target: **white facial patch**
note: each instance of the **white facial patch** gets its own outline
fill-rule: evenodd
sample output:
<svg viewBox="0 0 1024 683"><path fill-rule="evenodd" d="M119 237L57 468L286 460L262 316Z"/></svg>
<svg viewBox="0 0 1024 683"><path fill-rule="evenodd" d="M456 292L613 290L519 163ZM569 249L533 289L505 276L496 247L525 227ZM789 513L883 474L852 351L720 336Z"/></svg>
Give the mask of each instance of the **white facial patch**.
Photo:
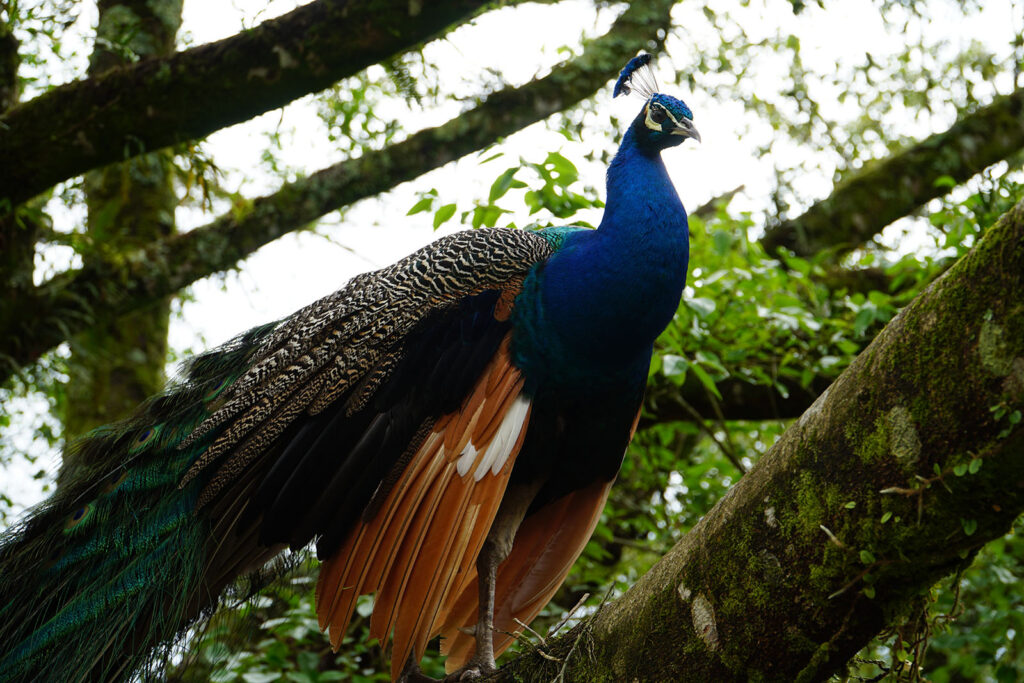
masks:
<svg viewBox="0 0 1024 683"><path fill-rule="evenodd" d="M649 129L660 132L665 132L663 126L666 121L671 121L674 126L679 127L679 122L666 108L652 104L649 104L646 109L645 124ZM652 117L652 113L656 110L665 115L666 119L661 123L655 122Z"/></svg>

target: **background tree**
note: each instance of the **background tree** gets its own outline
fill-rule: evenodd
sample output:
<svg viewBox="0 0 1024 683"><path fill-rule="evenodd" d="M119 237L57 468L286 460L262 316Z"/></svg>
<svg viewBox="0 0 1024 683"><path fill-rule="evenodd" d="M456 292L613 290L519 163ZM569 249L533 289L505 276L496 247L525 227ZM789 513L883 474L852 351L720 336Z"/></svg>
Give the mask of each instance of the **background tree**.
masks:
<svg viewBox="0 0 1024 683"><path fill-rule="evenodd" d="M640 670L651 642L680 647L645 676L670 680L695 652L713 675L825 678L877 634L846 674L914 680L923 666L931 680L1015 680L1024 668L1020 639L1018 537L1004 534L1021 509L1011 490L1021 422L1020 221L1016 212L995 223L1021 196L1018 171L1024 138L1020 68L1020 8L997 10L940 2L880 3L877 27L848 3L769 2L742 7L666 2L510 8L478 15L485 3L441 0L423 12L408 3L316 1L273 19L248 17L250 29L214 43L172 50L181 3L100 2L97 31L75 2L0 2L0 281L0 372L6 381L0 464L13 471L73 434L110 418L157 385L165 363L167 298L319 219L317 234L340 240L335 211L387 192L344 213L354 223L379 210L390 237L400 220L434 227L595 222L602 171L611 148L607 83L637 50L668 51L658 70L692 105L707 144L671 160L687 206L718 196L693 212L692 282L674 324L659 341L643 425L598 532L561 594L534 628L543 634L588 592L596 596L571 616L572 624L633 584L706 513L704 522L630 595L544 650L558 662L534 655L513 665L538 676L592 680ZM206 625L173 675L199 680L380 679L380 654L361 643L358 619L351 646L333 656L315 630L308 567L299 557L292 587L279 587ZM260 173L247 180L218 170L216 130L287 105L266 131ZM547 52L526 47L526 31L514 32L504 73L444 54L447 45L469 50L482 33L492 52L517 21L554 22L582 16L580 41L557 32ZM913 305L936 320L927 334L904 313L797 427L815 424L821 439L794 454L791 434L763 454L901 310L990 231L983 248ZM769 669L738 656L772 629L741 630L761 618L792 637L771 644L791 669ZM320 163L292 155L307 126L333 149ZM651 614L646 647L617 631L623 615ZM841 44L852 25L859 43L829 62L819 35ZM864 390L873 397L848 416L835 406ZM302 256L274 269L312 271L309 240ZM701 574L695 555L715 558L713 578ZM391 189L464 156L458 167ZM314 298L292 293L282 315ZM455 189L447 177L488 179ZM552 133L517 131L543 119ZM980 20L985 42L964 38ZM958 426L941 440L930 426ZM707 513L743 477L729 501ZM742 161L761 157L769 172Z"/></svg>

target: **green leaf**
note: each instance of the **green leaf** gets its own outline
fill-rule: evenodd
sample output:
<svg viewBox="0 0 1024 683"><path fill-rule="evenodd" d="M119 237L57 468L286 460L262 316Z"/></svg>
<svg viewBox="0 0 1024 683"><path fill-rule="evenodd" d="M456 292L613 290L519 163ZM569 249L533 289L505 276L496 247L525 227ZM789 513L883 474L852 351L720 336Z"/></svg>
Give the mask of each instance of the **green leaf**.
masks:
<svg viewBox="0 0 1024 683"><path fill-rule="evenodd" d="M872 599L876 596L876 591L874 586L867 585L863 587L862 592L867 598Z"/></svg>
<svg viewBox="0 0 1024 683"><path fill-rule="evenodd" d="M545 166L551 166L555 173L559 174L558 185L565 186L572 183L578 178L578 171L575 165L565 157L559 153L551 151L545 161Z"/></svg>
<svg viewBox="0 0 1024 683"><path fill-rule="evenodd" d="M886 523L892 516L892 512L888 511L882 514L880 522L883 524Z"/></svg>
<svg viewBox="0 0 1024 683"><path fill-rule="evenodd" d="M873 554L868 550L864 549L859 552L860 561L864 564L868 565L873 564L876 560Z"/></svg>
<svg viewBox="0 0 1024 683"><path fill-rule="evenodd" d="M296 656L300 671L316 673L319 669L320 663L320 658L319 653L310 651L299 651Z"/></svg>
<svg viewBox="0 0 1024 683"><path fill-rule="evenodd" d="M981 458L974 458L969 462L968 470L970 474L976 474L980 470L982 463Z"/></svg>
<svg viewBox="0 0 1024 683"><path fill-rule="evenodd" d="M965 519L961 518L961 524L963 528L964 533L968 536L972 536L977 529L978 524L976 520L972 519Z"/></svg>
<svg viewBox="0 0 1024 683"><path fill-rule="evenodd" d="M450 204L446 204L439 208L434 217L433 226L436 229L451 218L454 214L456 210L456 206L455 202Z"/></svg>
<svg viewBox="0 0 1024 683"><path fill-rule="evenodd" d="M669 377L680 375L685 376L689 363L685 357L671 354L663 354L661 357L662 368L665 375Z"/></svg>
<svg viewBox="0 0 1024 683"><path fill-rule="evenodd" d="M688 299L684 298L684 302L689 308L693 309L700 318L705 318L716 310L716 302L712 299L701 297L696 297Z"/></svg>
<svg viewBox="0 0 1024 683"><path fill-rule="evenodd" d="M724 230L714 230L712 234L712 238L715 251L719 256L723 256L731 249L733 242L732 235Z"/></svg>
<svg viewBox="0 0 1024 683"><path fill-rule="evenodd" d="M786 256L785 260L787 267L804 275L810 274L811 264L805 259L794 256Z"/></svg>
<svg viewBox="0 0 1024 683"><path fill-rule="evenodd" d="M506 194L512 185L515 173L519 170L518 167L511 167L505 171L495 180L490 189L488 202L492 203Z"/></svg>
<svg viewBox="0 0 1024 683"><path fill-rule="evenodd" d="M422 198L412 206L406 215L412 215L429 210L432 206L435 198L430 196Z"/></svg>
<svg viewBox="0 0 1024 683"><path fill-rule="evenodd" d="M962 477L967 473L968 469L968 463L961 463L956 465L953 469L954 473L957 477Z"/></svg>
<svg viewBox="0 0 1024 683"><path fill-rule="evenodd" d="M282 676L281 672L257 672L252 671L242 674L242 679L247 683L269 683L281 680Z"/></svg>
<svg viewBox="0 0 1024 683"><path fill-rule="evenodd" d="M872 324L875 320L875 308L872 306L866 306L859 311L856 316L853 325L855 335L860 336L864 334L868 326Z"/></svg>
<svg viewBox="0 0 1024 683"><path fill-rule="evenodd" d="M844 508L849 509L854 509L856 506L856 501L848 501L848 502L844 504Z"/></svg>

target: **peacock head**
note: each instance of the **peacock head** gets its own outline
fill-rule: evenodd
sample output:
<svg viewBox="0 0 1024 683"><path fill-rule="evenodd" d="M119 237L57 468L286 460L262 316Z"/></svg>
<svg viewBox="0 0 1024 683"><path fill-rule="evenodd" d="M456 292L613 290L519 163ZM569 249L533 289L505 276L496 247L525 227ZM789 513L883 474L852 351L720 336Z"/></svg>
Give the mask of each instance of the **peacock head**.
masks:
<svg viewBox="0 0 1024 683"><path fill-rule="evenodd" d="M614 89L614 96L636 94L646 99L644 107L634 121L631 127L638 143L641 147L658 151L678 145L688 137L700 142L701 138L693 123L693 114L689 108L682 100L659 92L650 64L651 54L642 54L632 59L621 72Z"/></svg>

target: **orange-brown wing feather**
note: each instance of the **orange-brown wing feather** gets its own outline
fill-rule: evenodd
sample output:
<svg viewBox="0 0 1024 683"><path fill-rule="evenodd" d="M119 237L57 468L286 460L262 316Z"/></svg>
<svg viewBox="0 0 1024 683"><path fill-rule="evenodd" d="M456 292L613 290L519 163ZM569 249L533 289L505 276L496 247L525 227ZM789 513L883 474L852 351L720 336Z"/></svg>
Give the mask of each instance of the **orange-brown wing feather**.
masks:
<svg viewBox="0 0 1024 683"><path fill-rule="evenodd" d="M522 377L510 360L507 337L457 413L439 417L431 432L409 460L405 470L372 519L356 524L340 549L323 563L317 588L317 604L320 626L329 630L332 647L340 646L359 594L376 593L370 635L385 643L393 630L392 676L397 676L411 654L420 659L430 637L440 631L440 621L452 599L472 578L474 564L498 509L516 456L524 440L529 417L528 403L522 410ZM484 470L483 463L498 447L503 449L494 466Z"/></svg>
<svg viewBox="0 0 1024 683"><path fill-rule="evenodd" d="M498 569L495 588L494 647L496 657L509 646L515 638L512 634L523 630L514 619L529 624L553 596L562 583L596 527L613 482L596 482L585 488L572 492L545 506L525 519L517 532L510 555ZM453 598L446 611L441 629L443 654L447 655L446 670L451 672L463 666L473 654L475 646L474 637L458 629L471 627L476 623L478 604L478 587L475 573Z"/></svg>

